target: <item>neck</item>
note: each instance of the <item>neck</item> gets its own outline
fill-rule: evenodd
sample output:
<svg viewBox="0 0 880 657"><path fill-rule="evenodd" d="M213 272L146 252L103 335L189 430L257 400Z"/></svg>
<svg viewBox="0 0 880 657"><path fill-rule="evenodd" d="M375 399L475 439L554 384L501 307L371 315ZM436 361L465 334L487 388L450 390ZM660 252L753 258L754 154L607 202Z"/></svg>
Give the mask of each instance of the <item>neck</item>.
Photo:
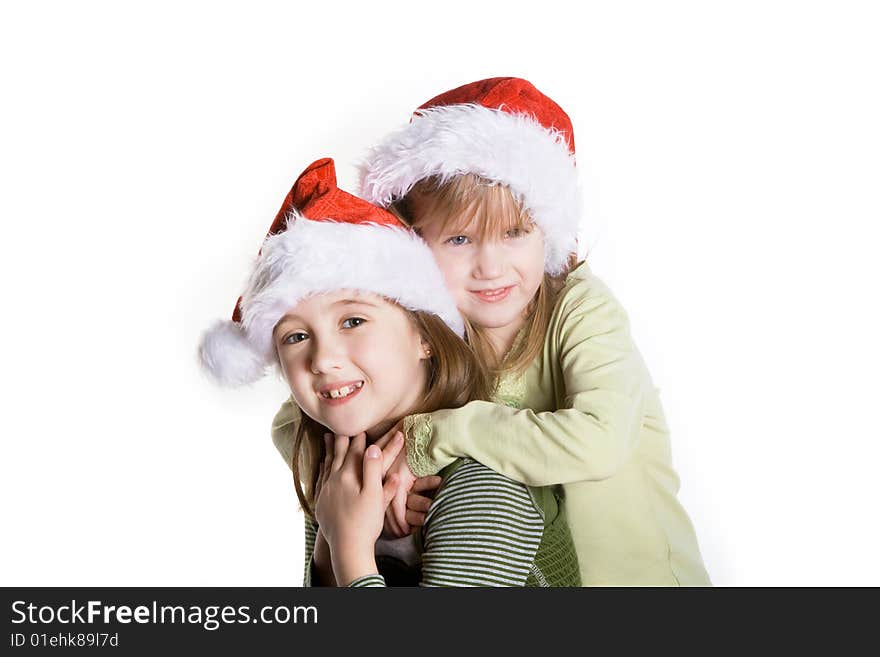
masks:
<svg viewBox="0 0 880 657"><path fill-rule="evenodd" d="M519 321L512 323L502 327L485 329L485 333L497 356L500 361L504 359L514 344L516 337L524 322L524 318Z"/></svg>
<svg viewBox="0 0 880 657"><path fill-rule="evenodd" d="M367 443L368 445L374 443L388 432L393 427L394 427L401 418L390 418L379 423L366 431Z"/></svg>
<svg viewBox="0 0 880 657"><path fill-rule="evenodd" d="M424 376L420 376L421 384L413 387L409 395L403 398L399 402L386 418L370 428L366 430L367 443L371 444L383 436L408 415L419 412L426 398L428 377L427 360L423 372Z"/></svg>

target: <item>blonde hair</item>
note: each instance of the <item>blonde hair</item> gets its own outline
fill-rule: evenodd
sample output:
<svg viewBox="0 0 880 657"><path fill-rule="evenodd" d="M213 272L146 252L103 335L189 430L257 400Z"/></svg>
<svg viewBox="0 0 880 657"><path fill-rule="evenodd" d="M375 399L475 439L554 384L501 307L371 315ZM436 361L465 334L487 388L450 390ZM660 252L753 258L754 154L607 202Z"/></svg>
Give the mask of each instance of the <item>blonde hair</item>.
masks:
<svg viewBox="0 0 880 657"><path fill-rule="evenodd" d="M408 193L393 206L397 215L419 232L429 216L432 222L439 222L440 233L471 232L481 239L500 237L513 230L529 232L535 228L535 222L519 198L505 185L484 179L472 174L464 174L447 179L430 177L416 183ZM542 282L526 310L526 317L521 335L506 355L496 353L484 329L465 320L467 338L483 368L495 379L508 372L522 373L538 355L544 343L552 312L567 275L577 264L576 254L572 254L565 270L554 277L545 273Z"/></svg>
<svg viewBox="0 0 880 657"><path fill-rule="evenodd" d="M425 397L416 409L410 409L409 414L432 412L443 408L457 408L473 400L487 400L490 395L489 377L470 347L462 340L435 314L422 311L405 311L422 338L431 350L427 359L428 373ZM314 505L317 494L318 472L325 455L323 435L331 431L303 413L294 438L291 457L291 465L297 497L305 513L314 519Z"/></svg>

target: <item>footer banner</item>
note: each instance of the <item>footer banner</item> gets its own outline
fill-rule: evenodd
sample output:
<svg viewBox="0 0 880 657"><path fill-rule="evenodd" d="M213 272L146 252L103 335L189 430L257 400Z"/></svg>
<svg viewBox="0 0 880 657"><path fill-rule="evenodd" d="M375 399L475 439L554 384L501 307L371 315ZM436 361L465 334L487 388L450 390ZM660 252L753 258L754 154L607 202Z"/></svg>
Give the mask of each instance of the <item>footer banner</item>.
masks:
<svg viewBox="0 0 880 657"><path fill-rule="evenodd" d="M341 649L394 654L426 649L471 653L474 646L491 646L493 655L513 648L514 654L567 652L605 645L625 649L668 633L671 628L699 627L699 632L677 632L676 647L710 645L721 639L727 647L791 646L793 639L808 637L812 647L856 645L860 629L874 626L867 623L868 607L852 606L853 590L600 588L588 589L250 588L31 588L1 588L4 629L2 655L54 654L173 655L217 650L234 655L294 654L306 649L338 654ZM846 633L832 633L834 617L840 619L846 609Z"/></svg>

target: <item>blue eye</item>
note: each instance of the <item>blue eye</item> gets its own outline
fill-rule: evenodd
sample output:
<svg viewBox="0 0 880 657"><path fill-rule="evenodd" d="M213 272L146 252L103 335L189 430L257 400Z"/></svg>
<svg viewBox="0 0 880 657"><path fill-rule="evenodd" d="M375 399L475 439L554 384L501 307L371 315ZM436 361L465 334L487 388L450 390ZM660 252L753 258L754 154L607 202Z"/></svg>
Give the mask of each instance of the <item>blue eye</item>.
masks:
<svg viewBox="0 0 880 657"><path fill-rule="evenodd" d="M358 317L351 317L342 322L342 328L354 328L366 322L366 320L362 318Z"/></svg>
<svg viewBox="0 0 880 657"><path fill-rule="evenodd" d="M469 242L469 238L464 235L458 235L448 239L447 242L454 245L461 245L465 244Z"/></svg>
<svg viewBox="0 0 880 657"><path fill-rule="evenodd" d="M282 341L283 344L296 344L308 338L307 334L300 332L293 332L285 337Z"/></svg>

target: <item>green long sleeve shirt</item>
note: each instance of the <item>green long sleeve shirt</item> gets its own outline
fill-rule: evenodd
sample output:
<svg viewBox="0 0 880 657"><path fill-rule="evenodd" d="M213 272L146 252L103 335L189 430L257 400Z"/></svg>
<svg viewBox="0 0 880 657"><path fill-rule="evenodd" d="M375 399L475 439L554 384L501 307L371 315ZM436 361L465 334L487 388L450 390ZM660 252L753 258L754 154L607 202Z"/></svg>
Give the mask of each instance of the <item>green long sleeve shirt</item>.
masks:
<svg viewBox="0 0 880 657"><path fill-rule="evenodd" d="M627 315L608 288L583 264L569 275L552 314L543 350L522 375L501 380L493 402L474 401L460 408L409 417L405 422L407 458L415 475L434 474L460 457L469 457L516 481L535 487L563 485L568 518L584 585L708 585L710 581L702 561L692 523L677 498L679 479L672 465L669 433L658 395L643 360L632 339ZM291 409L283 406L276 418L276 428L291 416ZM284 438L277 430L274 434L276 446L284 453Z"/></svg>

